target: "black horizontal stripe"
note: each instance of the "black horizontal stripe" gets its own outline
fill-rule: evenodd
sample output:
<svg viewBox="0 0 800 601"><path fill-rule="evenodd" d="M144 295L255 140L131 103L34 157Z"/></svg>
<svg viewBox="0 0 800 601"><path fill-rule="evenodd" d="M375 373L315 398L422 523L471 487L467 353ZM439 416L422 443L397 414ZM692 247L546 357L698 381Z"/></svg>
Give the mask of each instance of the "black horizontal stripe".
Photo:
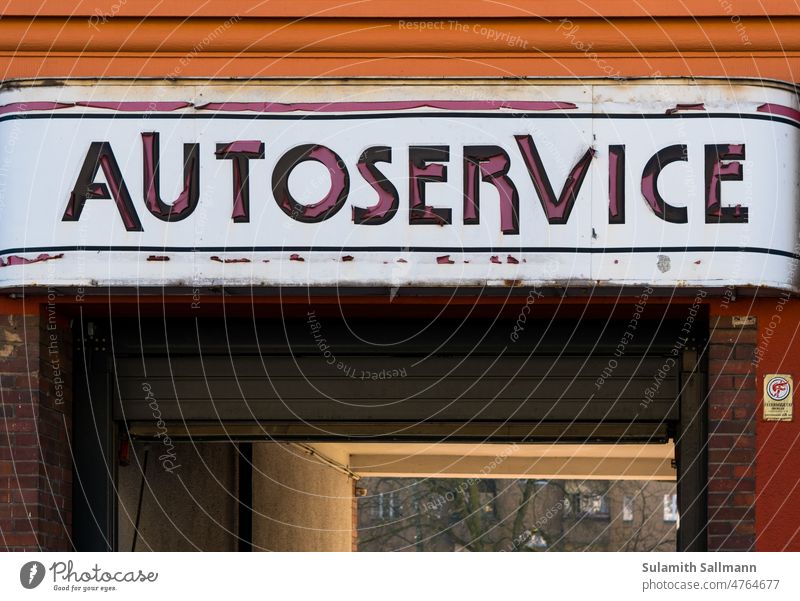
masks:
<svg viewBox="0 0 800 601"><path fill-rule="evenodd" d="M682 253L705 252L766 254L786 257L796 260L800 259L800 254L782 250L758 247L716 246L679 246L659 247L653 246L631 247L489 247L438 247L416 246L407 247L395 246L216 246L201 247L181 246L114 246L88 245L86 246L52 246L7 248L0 251L0 256L22 253L97 252L149 252L172 253L247 253L270 252L311 252L374 253L378 252L393 253L428 253L449 254L472 253L501 254L505 253L556 254L607 254Z"/></svg>
<svg viewBox="0 0 800 601"><path fill-rule="evenodd" d="M800 128L800 122L789 118L769 113L680 113L668 114L592 113L534 113L506 111L495 113L457 112L444 111L438 112L361 113L357 114L305 114L295 115L264 113L225 113L221 112L205 114L193 113L104 113L49 113L44 111L40 113L13 114L0 117L0 122L9 120L44 119L121 119L172 120L189 119L214 120L214 119L295 121L302 120L318 121L331 120L374 120L424 118L553 119L628 119L651 120L700 119L746 119L776 122Z"/></svg>

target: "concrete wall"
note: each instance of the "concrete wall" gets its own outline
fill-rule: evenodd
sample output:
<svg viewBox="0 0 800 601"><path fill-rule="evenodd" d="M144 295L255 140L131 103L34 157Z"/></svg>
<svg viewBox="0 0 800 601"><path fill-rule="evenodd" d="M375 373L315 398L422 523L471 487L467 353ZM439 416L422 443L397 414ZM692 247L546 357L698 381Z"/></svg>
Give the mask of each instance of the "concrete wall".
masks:
<svg viewBox="0 0 800 601"><path fill-rule="evenodd" d="M260 443L253 446L254 475L253 480L253 550L294 551L351 551L353 523L353 481L347 474L321 462L295 446L271 443Z"/></svg>
<svg viewBox="0 0 800 601"><path fill-rule="evenodd" d="M171 471L165 470L158 458L162 451L160 443L150 443L140 525L136 551L237 551L237 463L238 453L236 447L228 443L179 443L175 445L176 468ZM136 447L129 466L118 468L118 551L131 551L132 541L144 461L144 444Z"/></svg>

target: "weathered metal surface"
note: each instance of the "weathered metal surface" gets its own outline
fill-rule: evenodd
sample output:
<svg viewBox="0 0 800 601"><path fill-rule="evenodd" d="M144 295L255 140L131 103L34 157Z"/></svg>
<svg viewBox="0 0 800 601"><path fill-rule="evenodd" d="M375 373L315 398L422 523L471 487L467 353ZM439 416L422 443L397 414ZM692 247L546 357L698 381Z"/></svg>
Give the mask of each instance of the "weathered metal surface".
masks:
<svg viewBox="0 0 800 601"><path fill-rule="evenodd" d="M18 83L0 91L0 288L86 286L312 286L582 286L753 286L798 291L798 102L790 87L752 82L660 80L633 81L373 80L329 80L310 83L279 81L238 83L78 81L55 86Z"/></svg>

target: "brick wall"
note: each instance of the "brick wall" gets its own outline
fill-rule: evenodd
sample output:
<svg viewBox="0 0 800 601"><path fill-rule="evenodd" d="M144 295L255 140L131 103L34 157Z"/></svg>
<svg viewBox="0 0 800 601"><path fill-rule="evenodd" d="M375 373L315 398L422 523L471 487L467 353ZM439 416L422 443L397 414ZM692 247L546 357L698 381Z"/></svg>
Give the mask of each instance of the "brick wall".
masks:
<svg viewBox="0 0 800 601"><path fill-rule="evenodd" d="M734 325L733 317L712 317L710 327L708 388L709 435L708 444L708 550L754 550L755 540L755 514L756 404L757 398L755 368L751 363L757 343L757 326L753 318L749 323Z"/></svg>
<svg viewBox="0 0 800 601"><path fill-rule="evenodd" d="M71 341L69 325L56 317L53 305L43 305L41 315L0 315L0 550L20 551L27 550L70 550L70 542L72 470L69 447L69 435L71 424Z"/></svg>

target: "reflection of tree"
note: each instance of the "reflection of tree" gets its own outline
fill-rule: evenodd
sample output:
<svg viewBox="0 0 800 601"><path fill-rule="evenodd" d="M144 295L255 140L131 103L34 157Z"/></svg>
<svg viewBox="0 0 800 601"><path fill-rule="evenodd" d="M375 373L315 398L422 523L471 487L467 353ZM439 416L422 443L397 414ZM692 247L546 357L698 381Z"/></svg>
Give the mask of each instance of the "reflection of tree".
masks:
<svg viewBox="0 0 800 601"><path fill-rule="evenodd" d="M629 482L621 485L626 495L631 495L634 500L634 507L640 507L639 511L634 512L633 534L629 536L620 550L627 551L669 551L674 550L674 541L667 536L671 531L674 537L674 528L660 529L654 527L654 522L663 522L663 490L654 493L652 487L640 486Z"/></svg>
<svg viewBox="0 0 800 601"><path fill-rule="evenodd" d="M675 549L675 525L664 523L661 510L663 494L674 490L674 484L653 482L616 482L592 481L590 486L576 481L498 480L371 478L360 483L367 488L367 496L360 498L358 508L359 550L409 550L424 551L447 550L483 551L580 550L607 550L646 551ZM605 496L610 512L597 517L567 509L566 499L581 492ZM634 498L635 515L631 522L622 522L622 500L626 494ZM393 516L378 505L386 502L388 494L399 509Z"/></svg>
<svg viewBox="0 0 800 601"><path fill-rule="evenodd" d="M488 480L438 479L418 480L396 479L372 479L373 484L368 495L359 501L359 548L367 550L388 549L414 549L420 551L454 549L473 551L528 550L525 544L532 534L531 525L536 522L536 505L537 483L533 480ZM404 508L411 508L411 512L393 520L375 521L376 507L381 500L379 492L393 491ZM495 486L486 486L487 481Z"/></svg>

